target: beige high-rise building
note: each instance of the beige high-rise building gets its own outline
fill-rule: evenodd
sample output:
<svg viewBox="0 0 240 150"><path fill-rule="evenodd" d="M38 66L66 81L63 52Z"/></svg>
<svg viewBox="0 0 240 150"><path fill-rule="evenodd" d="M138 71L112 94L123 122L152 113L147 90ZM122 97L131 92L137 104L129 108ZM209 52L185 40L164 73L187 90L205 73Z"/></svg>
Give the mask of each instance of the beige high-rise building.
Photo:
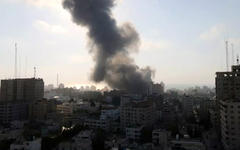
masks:
<svg viewBox="0 0 240 150"><path fill-rule="evenodd" d="M235 65L237 66L232 66L232 70L228 72L217 72L216 75L216 96L218 112L218 117L220 122L221 140L225 150L239 150L240 148L240 65Z"/></svg>

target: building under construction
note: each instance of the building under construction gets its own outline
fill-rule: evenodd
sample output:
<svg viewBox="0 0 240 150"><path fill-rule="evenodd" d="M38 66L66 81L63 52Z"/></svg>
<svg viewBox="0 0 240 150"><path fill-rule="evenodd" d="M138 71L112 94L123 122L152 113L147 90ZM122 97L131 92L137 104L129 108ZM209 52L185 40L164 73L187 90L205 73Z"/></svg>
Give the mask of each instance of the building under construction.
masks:
<svg viewBox="0 0 240 150"><path fill-rule="evenodd" d="M23 79L17 79L1 80L1 101L9 102L18 101L35 101L40 100L43 98L44 94L44 83L42 79L30 78L25 78Z"/></svg>

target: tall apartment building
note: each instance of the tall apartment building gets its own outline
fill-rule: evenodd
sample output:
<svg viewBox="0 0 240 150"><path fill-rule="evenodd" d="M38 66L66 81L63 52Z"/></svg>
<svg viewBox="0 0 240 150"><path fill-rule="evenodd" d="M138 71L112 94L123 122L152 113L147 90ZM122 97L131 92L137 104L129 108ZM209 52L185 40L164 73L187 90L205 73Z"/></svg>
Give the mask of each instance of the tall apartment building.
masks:
<svg viewBox="0 0 240 150"><path fill-rule="evenodd" d="M133 127L145 125L152 124L154 121L156 117L155 108L155 106L153 102L149 100L146 100L142 101L131 101L127 103L121 103L120 110L120 118L121 126L123 129L127 127Z"/></svg>
<svg viewBox="0 0 240 150"><path fill-rule="evenodd" d="M19 103L7 102L8 103L4 102L5 103L1 102L0 103L0 123L9 123L16 120L26 120L28 116L28 105L25 103L17 102Z"/></svg>
<svg viewBox="0 0 240 150"><path fill-rule="evenodd" d="M10 123L11 121L28 119L29 115L29 108L31 104L38 100L40 100L43 98L44 90L44 84L42 79L39 79L32 78L28 79L18 79L2 80L1 83L1 91L0 98L1 96L0 105L0 123Z"/></svg>
<svg viewBox="0 0 240 150"><path fill-rule="evenodd" d="M221 140L225 150L239 150L240 148L240 65L235 65L237 66L232 66L232 70L229 72L217 72L216 75L216 96L218 112L218 116L220 123L221 136Z"/></svg>
<svg viewBox="0 0 240 150"><path fill-rule="evenodd" d="M1 101L35 101L40 100L43 98L44 94L44 83L42 79L30 78L27 78L23 79L15 79L5 80L1 80Z"/></svg>

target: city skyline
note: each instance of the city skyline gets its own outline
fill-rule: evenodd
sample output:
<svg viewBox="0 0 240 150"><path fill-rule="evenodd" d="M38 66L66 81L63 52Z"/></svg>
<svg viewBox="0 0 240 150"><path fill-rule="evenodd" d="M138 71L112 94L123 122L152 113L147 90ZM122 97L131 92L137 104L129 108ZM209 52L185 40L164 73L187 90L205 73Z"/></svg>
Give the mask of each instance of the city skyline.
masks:
<svg viewBox="0 0 240 150"><path fill-rule="evenodd" d="M225 59L225 45L224 40L229 40L229 42L234 44L235 54L239 53L240 44L239 29L237 28L240 23L236 15L239 11L237 7L239 2L233 0L226 2L213 1L189 2L192 5L186 5L187 1L179 2L175 1L167 2L160 0L154 0L150 2L138 1L134 0L129 2L119 0L114 8L113 14L120 25L126 22L130 22L136 29L139 34L141 41L141 45L138 53L134 53L133 56L137 64L142 67L149 65L156 71L154 81L158 82L162 81L167 84L177 84L214 85L215 72L226 70ZM50 2L46 0L4 0L0 2L0 16L5 20L0 26L0 54L0 65L1 71L0 78L12 78L14 74L14 42L18 43L19 61L18 63L21 76L33 77L33 67L37 66L37 77L43 78L46 84L55 83L57 74L59 74L61 82L67 85L79 85L93 84L89 79L90 74L93 67L92 55L88 53L88 38L86 35L86 29L73 24L70 16L67 11L62 8L61 4L61 0L54 0ZM229 64L231 64L231 47L229 47ZM9 9L15 10L10 12Z"/></svg>
<svg viewBox="0 0 240 150"><path fill-rule="evenodd" d="M152 0L148 1L144 0L0 0L0 52L0 150L122 150L126 149L137 150L240 150L240 65L239 61L240 47L240 22L238 18L240 1L234 0L201 0L197 1L181 0Z"/></svg>

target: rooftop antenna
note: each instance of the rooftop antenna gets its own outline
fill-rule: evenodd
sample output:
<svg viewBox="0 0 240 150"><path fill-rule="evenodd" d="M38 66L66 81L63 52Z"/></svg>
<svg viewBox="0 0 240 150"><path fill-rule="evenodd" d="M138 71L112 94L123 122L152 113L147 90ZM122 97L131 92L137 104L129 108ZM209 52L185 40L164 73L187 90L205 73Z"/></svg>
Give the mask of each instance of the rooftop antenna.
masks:
<svg viewBox="0 0 240 150"><path fill-rule="evenodd" d="M234 56L234 45L235 44L231 43L232 51L232 65L234 65L234 59L235 61Z"/></svg>
<svg viewBox="0 0 240 150"><path fill-rule="evenodd" d="M57 89L59 86L59 75L57 73Z"/></svg>
<svg viewBox="0 0 240 150"><path fill-rule="evenodd" d="M21 78L21 68L22 70L21 65L21 56L19 55L18 59L19 57L19 64L18 73L18 77Z"/></svg>
<svg viewBox="0 0 240 150"><path fill-rule="evenodd" d="M237 65L239 65L239 55L237 55Z"/></svg>
<svg viewBox="0 0 240 150"><path fill-rule="evenodd" d="M15 64L14 73L14 77L17 78L17 43L15 43Z"/></svg>
<svg viewBox="0 0 240 150"><path fill-rule="evenodd" d="M228 68L229 68L228 65L228 41L224 42L226 43L226 65L227 71L229 71Z"/></svg>
<svg viewBox="0 0 240 150"><path fill-rule="evenodd" d="M27 62L28 64L27 60L27 56L26 55L25 62L25 75L23 76L27 77Z"/></svg>
<svg viewBox="0 0 240 150"><path fill-rule="evenodd" d="M36 78L36 67L34 67L34 78Z"/></svg>

